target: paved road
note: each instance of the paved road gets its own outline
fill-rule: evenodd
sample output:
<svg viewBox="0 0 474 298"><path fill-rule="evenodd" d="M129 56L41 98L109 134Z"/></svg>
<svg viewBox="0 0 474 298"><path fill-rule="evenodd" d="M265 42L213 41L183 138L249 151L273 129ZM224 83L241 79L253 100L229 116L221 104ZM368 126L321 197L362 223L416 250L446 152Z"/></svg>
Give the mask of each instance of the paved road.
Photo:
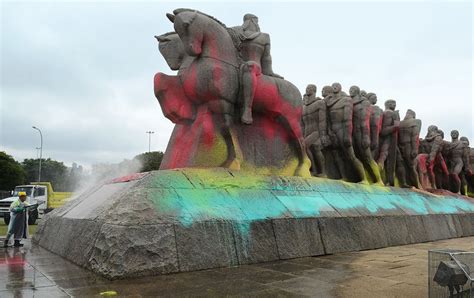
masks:
<svg viewBox="0 0 474 298"><path fill-rule="evenodd" d="M217 296L288 297L301 296L326 297L427 297L427 251L436 248L453 248L474 251L474 236L440 241L327 256L296 259L237 267L126 280L109 281L77 266L37 246L32 246L28 241L23 249L0 249L0 297L43 297L96 296L105 291L115 291L121 296L141 297L146 296Z"/></svg>

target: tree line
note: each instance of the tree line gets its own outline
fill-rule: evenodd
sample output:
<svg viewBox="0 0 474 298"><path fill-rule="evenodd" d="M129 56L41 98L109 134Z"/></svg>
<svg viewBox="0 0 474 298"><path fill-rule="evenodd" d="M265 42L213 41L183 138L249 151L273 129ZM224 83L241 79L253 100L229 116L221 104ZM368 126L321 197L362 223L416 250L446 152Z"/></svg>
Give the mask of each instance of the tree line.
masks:
<svg viewBox="0 0 474 298"><path fill-rule="evenodd" d="M49 158L41 160L41 180L44 182L51 182L54 190L59 191L74 191L80 187L83 183L94 181L98 181L109 178L114 178L137 172L145 172L159 169L164 152L158 151L136 155L131 161L126 159L117 164L96 164L92 166L91 170L86 170L80 165L73 163L71 167L67 167L63 162ZM38 177L39 159L25 159L21 162L17 161L10 155L3 151L0 151L0 190L9 191L18 185L27 184L38 181Z"/></svg>

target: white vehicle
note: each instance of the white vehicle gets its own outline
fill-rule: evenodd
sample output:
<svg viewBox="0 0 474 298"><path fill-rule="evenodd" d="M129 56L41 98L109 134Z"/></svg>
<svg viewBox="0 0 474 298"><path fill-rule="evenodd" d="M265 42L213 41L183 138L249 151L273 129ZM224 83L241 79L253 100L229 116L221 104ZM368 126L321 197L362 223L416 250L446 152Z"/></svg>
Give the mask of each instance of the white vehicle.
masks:
<svg viewBox="0 0 474 298"><path fill-rule="evenodd" d="M27 202L31 205L38 204L38 207L33 209L29 210L28 219L28 225L34 225L37 219L42 217L47 211L47 206L48 190L47 186L41 185L21 185L16 187L12 192L12 196L4 199L0 200L0 217L4 217L4 222L8 225L10 221L10 213L9 208L12 202L18 199L18 192L25 192L27 196L26 202Z"/></svg>

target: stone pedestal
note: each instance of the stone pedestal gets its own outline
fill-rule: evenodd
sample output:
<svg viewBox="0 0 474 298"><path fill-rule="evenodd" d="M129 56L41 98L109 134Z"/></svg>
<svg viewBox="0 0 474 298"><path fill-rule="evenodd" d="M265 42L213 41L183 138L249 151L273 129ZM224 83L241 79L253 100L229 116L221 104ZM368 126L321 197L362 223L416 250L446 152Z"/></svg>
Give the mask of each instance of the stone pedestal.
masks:
<svg viewBox="0 0 474 298"><path fill-rule="evenodd" d="M242 171L231 171L221 168L202 169L162 170L115 180L110 183L94 187L62 207L51 212L41 222L33 240L41 246L82 266L109 278L123 278L203 269L369 249L474 235L474 199L452 194L434 195L429 193L405 189L362 185L326 179L279 176L250 175Z"/></svg>

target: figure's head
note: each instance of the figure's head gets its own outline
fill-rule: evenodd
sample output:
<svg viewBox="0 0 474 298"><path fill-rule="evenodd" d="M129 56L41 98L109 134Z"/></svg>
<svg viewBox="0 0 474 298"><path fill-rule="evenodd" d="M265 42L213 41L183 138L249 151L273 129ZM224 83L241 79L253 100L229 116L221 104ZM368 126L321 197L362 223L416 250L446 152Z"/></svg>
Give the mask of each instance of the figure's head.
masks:
<svg viewBox="0 0 474 298"><path fill-rule="evenodd" d="M351 97L353 97L360 94L360 88L357 86L351 86L349 90L349 93Z"/></svg>
<svg viewBox="0 0 474 298"><path fill-rule="evenodd" d="M177 33L181 39L184 49L187 54L191 56L197 56L201 53L202 49L203 33L203 24L197 24L199 17L199 12L187 9L175 9L173 18L171 14L167 14L168 18L174 23L174 28Z"/></svg>
<svg viewBox="0 0 474 298"><path fill-rule="evenodd" d="M459 140L467 146L469 146L469 142L468 138L463 136L464 137L459 138L461 139Z"/></svg>
<svg viewBox="0 0 474 298"><path fill-rule="evenodd" d="M360 95L367 98L368 95L366 91L364 90L360 90Z"/></svg>
<svg viewBox="0 0 474 298"><path fill-rule="evenodd" d="M342 87L340 83L336 82L332 84L333 92L335 93L339 93L342 89Z"/></svg>
<svg viewBox="0 0 474 298"><path fill-rule="evenodd" d="M388 109L394 111L396 107L396 101L392 99L388 99L390 100L385 101L385 107L388 111Z"/></svg>
<svg viewBox="0 0 474 298"><path fill-rule="evenodd" d="M260 28L258 22L258 17L252 14L248 13L244 15L243 19L243 23L242 28L244 31L247 30L255 31L260 32Z"/></svg>
<svg viewBox="0 0 474 298"><path fill-rule="evenodd" d="M428 133L432 132L436 132L438 131L438 127L435 125L430 125L428 128Z"/></svg>
<svg viewBox="0 0 474 298"><path fill-rule="evenodd" d="M308 84L306 88L306 95L312 95L316 94L317 90L317 89L316 85L312 84Z"/></svg>
<svg viewBox="0 0 474 298"><path fill-rule="evenodd" d="M324 86L322 89L322 95L324 98L334 93L334 90L332 86Z"/></svg>
<svg viewBox="0 0 474 298"><path fill-rule="evenodd" d="M416 118L416 114L413 110L409 109L407 111L404 119L406 120L410 119L414 119Z"/></svg>
<svg viewBox="0 0 474 298"><path fill-rule="evenodd" d="M443 140L444 138L444 131L440 129L438 129L437 133L438 131L438 133L442 138Z"/></svg>
<svg viewBox="0 0 474 298"><path fill-rule="evenodd" d="M170 68L170 69L175 70L179 70L185 55L183 45L179 36L176 32L169 32L159 36L155 36L159 44L159 50L162 55Z"/></svg>
<svg viewBox="0 0 474 298"><path fill-rule="evenodd" d="M19 192L18 195L21 202L24 202L27 198L26 192Z"/></svg>
<svg viewBox="0 0 474 298"><path fill-rule="evenodd" d="M377 102L377 97L375 93L368 93L367 96L368 99L372 105L375 105Z"/></svg>
<svg viewBox="0 0 474 298"><path fill-rule="evenodd" d="M243 22L249 21L253 21L254 23L258 24L258 17L255 15L250 13L246 13L248 14L245 14L243 18Z"/></svg>
<svg viewBox="0 0 474 298"><path fill-rule="evenodd" d="M450 134L451 134L451 138L454 139L458 139L459 135L459 132L456 130L452 130Z"/></svg>

